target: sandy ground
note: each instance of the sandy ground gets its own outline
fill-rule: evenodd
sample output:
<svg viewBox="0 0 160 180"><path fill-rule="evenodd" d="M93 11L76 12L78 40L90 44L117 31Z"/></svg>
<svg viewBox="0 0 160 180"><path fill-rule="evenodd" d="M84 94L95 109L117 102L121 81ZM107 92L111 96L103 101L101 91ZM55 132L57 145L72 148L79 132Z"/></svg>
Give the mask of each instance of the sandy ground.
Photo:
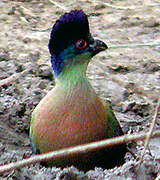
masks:
<svg viewBox="0 0 160 180"><path fill-rule="evenodd" d="M56 19L65 12L75 8L82 9L88 14L93 14L89 19L91 31L94 37L104 40L110 48L106 51L96 56L90 64L88 70L88 76L97 92L103 99L111 101L114 111L122 126L125 133L148 131L153 115L156 104L158 99L160 86L159 82L160 78L160 46L141 46L129 47L135 44L155 44L160 43L160 8L159 1L145 0L147 1L137 0L133 2L128 0L105 1L110 4L104 4L104 1L73 1L68 0L64 2L56 0L61 6L60 8L48 0L44 1L28 0L15 1L1 0L0 3L0 80L7 78L14 74L20 76L11 82L0 86L0 165L2 165L29 157L32 155L28 136L31 113L35 107L48 91L54 87L54 80L49 60L49 55L47 47L51 28ZM127 153L126 158L126 162L123 166L108 170L104 170L99 167L85 173L80 171L73 167L64 169L56 168L46 168L38 164L16 170L6 173L0 174L0 179L12 179L16 180L31 179L96 179L100 180L107 179L146 179L148 180L156 178L160 169L160 143L158 138L154 138L150 143L150 147L147 151L140 169L136 172L136 165L139 158L144 147L144 143L140 141L129 145L136 158ZM160 120L156 124L155 129L160 129ZM121 48L117 46L128 44L125 48Z"/></svg>

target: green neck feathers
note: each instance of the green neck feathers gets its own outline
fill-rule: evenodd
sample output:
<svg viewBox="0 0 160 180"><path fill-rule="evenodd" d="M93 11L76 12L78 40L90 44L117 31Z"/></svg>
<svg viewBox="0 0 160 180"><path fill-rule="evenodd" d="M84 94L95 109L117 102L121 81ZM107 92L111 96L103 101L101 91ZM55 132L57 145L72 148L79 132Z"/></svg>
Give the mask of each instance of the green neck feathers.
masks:
<svg viewBox="0 0 160 180"><path fill-rule="evenodd" d="M88 88L92 87L91 86L86 75L86 72L88 63L87 62L84 64L75 64L71 65L71 64L66 67L65 68L61 74L59 74L59 75L56 79L56 86L62 87L65 88L73 88L77 87L77 89L80 85L83 89L83 87Z"/></svg>

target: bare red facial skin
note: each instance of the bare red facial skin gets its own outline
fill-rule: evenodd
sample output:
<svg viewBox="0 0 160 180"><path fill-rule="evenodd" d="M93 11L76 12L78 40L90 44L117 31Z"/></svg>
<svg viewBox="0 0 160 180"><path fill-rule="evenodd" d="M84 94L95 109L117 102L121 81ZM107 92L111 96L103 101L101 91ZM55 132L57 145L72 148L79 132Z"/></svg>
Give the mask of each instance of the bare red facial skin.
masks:
<svg viewBox="0 0 160 180"><path fill-rule="evenodd" d="M87 42L85 40L81 39L80 41L79 39L76 43L76 48L80 50L84 49L87 45Z"/></svg>

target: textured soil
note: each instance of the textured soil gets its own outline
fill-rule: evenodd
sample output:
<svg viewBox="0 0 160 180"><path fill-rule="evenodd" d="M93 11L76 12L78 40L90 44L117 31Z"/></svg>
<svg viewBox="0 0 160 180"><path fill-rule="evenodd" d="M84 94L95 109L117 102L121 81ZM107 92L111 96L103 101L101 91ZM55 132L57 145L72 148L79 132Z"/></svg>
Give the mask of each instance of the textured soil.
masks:
<svg viewBox="0 0 160 180"><path fill-rule="evenodd" d="M88 77L99 95L106 101L110 101L117 117L121 124L125 133L148 131L154 114L156 104L159 96L160 86L160 8L159 1L141 0L132 1L126 0L108 1L106 5L101 1L88 1L80 0L75 2L68 0L64 2L60 0L56 1L60 7L51 1L22 0L16 1L1 0L0 3L0 166L12 162L26 158L32 155L29 139L29 129L31 113L35 107L48 91L54 87L54 79L49 59L48 44L50 31L56 19L65 12L77 8L82 8L86 13L91 15L89 19L92 35L104 41L109 47L109 49L93 58L88 68ZM104 170L98 167L85 173L73 167L63 169L54 167L50 168L43 167L39 163L1 174L0 179L20 180L33 179L96 179L100 180L107 179L131 179L146 180L155 179L160 171L160 143L158 138L154 138L150 143L149 148L144 156L144 160L139 170L136 170L136 165L144 147L144 142L140 141L129 144L131 150L135 157L128 153L126 155L126 163L120 167L108 170ZM160 120L158 119L154 129L160 129ZM134 44L150 44L153 46L139 46ZM3 80L11 76L11 79L6 82ZM124 48L118 46L127 44Z"/></svg>

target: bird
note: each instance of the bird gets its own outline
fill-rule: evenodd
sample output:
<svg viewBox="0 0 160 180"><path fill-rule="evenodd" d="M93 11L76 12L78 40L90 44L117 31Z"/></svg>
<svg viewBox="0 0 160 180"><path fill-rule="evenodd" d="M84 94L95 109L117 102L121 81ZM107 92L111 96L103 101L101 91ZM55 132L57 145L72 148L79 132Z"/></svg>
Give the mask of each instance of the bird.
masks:
<svg viewBox="0 0 160 180"><path fill-rule="evenodd" d="M103 101L97 94L86 74L88 65L92 58L99 53L106 50L108 47L103 41L93 38L90 32L88 17L82 9L77 9L64 13L55 23L51 31L48 47L51 57L51 63L55 79L55 87L47 93L45 97L41 100L32 113L30 129L30 137L33 153L39 154L59 150L64 148L73 147L77 145L85 144L114 137L123 135L124 134L120 125L109 103ZM124 163L124 157L127 151L126 144L122 144L112 147L99 149L92 152L85 152L79 155L72 155L66 158L65 157L57 160L53 159L46 161L44 166L54 166L62 168L72 166L72 165L81 170L86 171L99 167L106 169L112 168L116 166L119 166Z"/></svg>

